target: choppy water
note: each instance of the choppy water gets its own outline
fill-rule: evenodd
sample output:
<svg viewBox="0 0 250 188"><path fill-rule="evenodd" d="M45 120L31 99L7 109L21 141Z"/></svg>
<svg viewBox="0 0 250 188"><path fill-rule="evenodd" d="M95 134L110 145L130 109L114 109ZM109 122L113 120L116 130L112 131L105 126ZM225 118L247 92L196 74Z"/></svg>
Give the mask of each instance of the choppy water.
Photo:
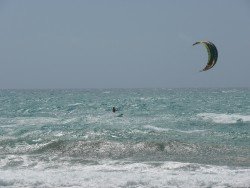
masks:
<svg viewBox="0 0 250 188"><path fill-rule="evenodd" d="M233 89L128 89L76 90L0 90L0 186L19 187L250 187L250 89ZM113 105L119 109L116 113L111 112ZM123 117L117 117L122 113Z"/></svg>

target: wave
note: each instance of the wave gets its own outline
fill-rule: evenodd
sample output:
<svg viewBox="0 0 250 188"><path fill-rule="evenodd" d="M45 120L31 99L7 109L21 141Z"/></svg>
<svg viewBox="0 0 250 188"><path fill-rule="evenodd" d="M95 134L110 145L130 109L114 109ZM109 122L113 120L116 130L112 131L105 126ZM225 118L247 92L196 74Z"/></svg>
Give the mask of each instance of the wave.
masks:
<svg viewBox="0 0 250 188"><path fill-rule="evenodd" d="M68 107L73 107L78 106L83 104L81 103L71 103L73 104L68 104Z"/></svg>
<svg viewBox="0 0 250 188"><path fill-rule="evenodd" d="M197 117L202 119L203 120L207 121L211 121L215 123L222 124L232 124L237 123L250 122L250 115L231 114L225 114L209 113L199 113L201 114L197 114Z"/></svg>
<svg viewBox="0 0 250 188"><path fill-rule="evenodd" d="M129 125L131 120L132 119L128 119L125 115L122 115L122 119L117 117L121 117L121 115L123 113L103 113L105 114L89 115L89 114L84 117L84 120L86 124L101 124L106 126L113 125L115 121L115 123Z"/></svg>
<svg viewBox="0 0 250 188"><path fill-rule="evenodd" d="M151 187L219 187L249 187L250 183L249 177L250 175L250 168L244 168L221 166L204 165L196 163L185 163L169 161L161 163L157 162L141 162L109 160L100 161L96 164L73 165L65 162L57 163L53 160L48 162L56 165L49 168L43 165L36 168L19 168L8 170L0 170L1 175L0 180L0 186L27 187L101 187L105 188L124 187L142 187L146 188Z"/></svg>
<svg viewBox="0 0 250 188"><path fill-rule="evenodd" d="M51 117L16 117L14 118L2 118L0 119L0 123L4 126L9 126L18 125L22 126L23 125L37 125L52 124L56 124L60 123L60 119Z"/></svg>
<svg viewBox="0 0 250 188"><path fill-rule="evenodd" d="M80 118L76 117L67 118L63 118L45 117L16 117L14 118L0 118L0 126L3 127L21 126L25 126L40 125L44 125L51 124L49 125L64 124L68 124L76 122L78 122Z"/></svg>
<svg viewBox="0 0 250 188"><path fill-rule="evenodd" d="M177 129L163 128L149 125L145 125L147 126L144 126L144 128L157 132L171 132L169 131L174 132L178 132L190 134L193 133L198 133L205 132L208 130L201 130L199 129L195 130L197 129L193 130L183 130Z"/></svg>
<svg viewBox="0 0 250 188"><path fill-rule="evenodd" d="M106 94L110 94L112 92L110 91L104 91L101 93Z"/></svg>
<svg viewBox="0 0 250 188"><path fill-rule="evenodd" d="M80 140L76 141L72 140L61 140L62 133L58 133L58 135L54 135L53 140L39 140L36 142L27 143L23 141L21 143L17 142L20 140L9 140L1 141L0 150L1 148L1 154L5 155L10 154L16 155L29 154L34 155L32 154L48 156L52 155L59 156L69 156L84 159L111 159L132 158L136 158L146 160L155 158L163 160L167 157L171 155L188 154L196 153L198 146L193 144L189 144L176 141L160 142L140 142L136 143L128 142L127 143L114 141L86 141Z"/></svg>
<svg viewBox="0 0 250 188"><path fill-rule="evenodd" d="M220 92L225 93L233 93L241 91L236 89L232 89L230 90L223 90Z"/></svg>
<svg viewBox="0 0 250 188"><path fill-rule="evenodd" d="M157 127L149 125L145 125L147 126L144 126L144 128L149 129L153 131L160 132L167 132L172 130L172 129Z"/></svg>
<svg viewBox="0 0 250 188"><path fill-rule="evenodd" d="M250 163L248 156L239 159L230 155L234 153L238 151L237 149L231 149L226 146L215 146L211 147L197 143L186 143L179 141L173 141L159 142L155 141L145 142L139 142L135 143L131 142L106 141L96 140L95 141L81 140L76 141L72 140L61 140L60 137L54 137L54 140L38 143L40 142L31 145L27 144L18 145L14 148L2 148L5 154L11 153L14 154L25 154L61 157L72 157L76 159L92 160L94 159L98 160L109 159L133 159L142 161L155 160L163 161L168 160L191 161L195 160L196 161L211 163L232 164L240 164L244 165ZM219 158L227 154L232 157L225 159L226 160ZM212 158L209 156L211 155L215 156ZM206 162L205 158L209 159Z"/></svg>

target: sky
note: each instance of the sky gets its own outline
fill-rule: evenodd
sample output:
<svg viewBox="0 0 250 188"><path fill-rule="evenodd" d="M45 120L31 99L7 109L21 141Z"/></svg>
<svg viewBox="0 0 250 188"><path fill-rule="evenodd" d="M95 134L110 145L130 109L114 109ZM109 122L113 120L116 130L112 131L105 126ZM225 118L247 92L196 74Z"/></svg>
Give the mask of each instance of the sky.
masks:
<svg viewBox="0 0 250 188"><path fill-rule="evenodd" d="M191 0L187 1L175 0L75 0L45 0L41 1L27 0L0 0L0 89L52 89L75 88L190 88L197 87L250 87L250 1L244 0ZM192 46L193 43L201 40L208 40L213 42L217 47L219 55L217 63L212 70L199 72L207 63L207 52L203 45Z"/></svg>

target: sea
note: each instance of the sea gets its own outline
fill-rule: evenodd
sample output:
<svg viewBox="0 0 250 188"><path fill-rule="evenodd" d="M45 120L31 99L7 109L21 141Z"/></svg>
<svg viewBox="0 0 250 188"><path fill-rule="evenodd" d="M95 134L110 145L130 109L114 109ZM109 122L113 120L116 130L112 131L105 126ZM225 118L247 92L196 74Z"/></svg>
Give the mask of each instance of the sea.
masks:
<svg viewBox="0 0 250 188"><path fill-rule="evenodd" d="M245 188L250 187L250 88L159 88L155 89L66 89L30 90L0 90L0 187L65 187L76 188L80 187L93 188L151 188L174 187L218 187L222 188L237 187ZM117 112L111 112L113 107L117 108Z"/></svg>

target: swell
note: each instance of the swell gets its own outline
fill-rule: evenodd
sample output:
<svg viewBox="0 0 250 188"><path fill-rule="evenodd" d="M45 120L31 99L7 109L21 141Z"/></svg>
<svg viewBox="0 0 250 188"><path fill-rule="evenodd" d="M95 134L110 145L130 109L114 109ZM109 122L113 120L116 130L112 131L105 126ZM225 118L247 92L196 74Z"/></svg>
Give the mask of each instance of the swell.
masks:
<svg viewBox="0 0 250 188"><path fill-rule="evenodd" d="M65 158L70 158L70 160L89 160L122 159L126 160L126 159L138 161L169 161L169 160L185 162L198 162L202 164L236 165L243 166L249 166L250 160L247 156L248 151L247 148L234 148L223 145L215 145L213 146L200 143L187 143L173 140L165 142L150 141L146 142L123 142L99 140L88 141L80 140L64 140L58 139L56 140L52 140L41 143L30 144L23 142L17 145L11 144L8 146L1 144L0 148L2 156L12 155L21 156L19 155L42 156L45 158L56 158L59 160ZM241 155L237 155L237 153L241 153Z"/></svg>

